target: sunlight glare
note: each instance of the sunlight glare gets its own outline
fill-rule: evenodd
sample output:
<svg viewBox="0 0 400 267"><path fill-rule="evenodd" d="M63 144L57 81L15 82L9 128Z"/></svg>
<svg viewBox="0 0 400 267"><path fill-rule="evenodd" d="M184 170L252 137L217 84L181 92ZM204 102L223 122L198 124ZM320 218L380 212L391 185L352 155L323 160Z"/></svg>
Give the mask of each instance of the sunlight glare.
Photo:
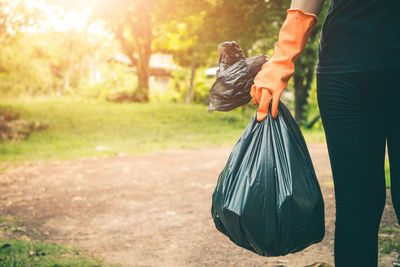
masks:
<svg viewBox="0 0 400 267"><path fill-rule="evenodd" d="M99 35L104 35L104 28L102 23L89 23L88 19L91 10L88 8L80 10L77 10L69 8L64 8L60 6L51 5L42 0L26 0L28 8L36 8L43 12L45 20L39 23L33 28L27 30L31 32L41 31L39 32L50 31L56 31L58 32L71 30L80 31L84 30L86 28L91 33Z"/></svg>

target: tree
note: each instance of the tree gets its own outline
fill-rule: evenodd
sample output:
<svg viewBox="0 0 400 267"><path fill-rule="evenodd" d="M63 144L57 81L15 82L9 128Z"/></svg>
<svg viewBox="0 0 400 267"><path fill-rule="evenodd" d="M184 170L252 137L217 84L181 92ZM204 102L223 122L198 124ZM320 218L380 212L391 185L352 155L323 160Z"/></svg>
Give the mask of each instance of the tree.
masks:
<svg viewBox="0 0 400 267"><path fill-rule="evenodd" d="M188 104L193 100L194 92L194 81L197 68L209 64L215 64L217 60L217 45L222 42L227 41L234 40L239 43L246 54L258 52L268 44L277 31L275 21L283 17L283 8L287 0L269 2L267 3L263 0L189 0L181 1L179 8L179 1L175 0L176 5L174 16L169 23L165 25L164 34L155 41L159 49L173 54L178 64L191 70L189 86L185 99ZM261 47L254 49L254 44L261 39L263 40ZM181 7L185 4L185 8Z"/></svg>
<svg viewBox="0 0 400 267"><path fill-rule="evenodd" d="M41 13L36 9L28 9L25 1L21 0L2 0L0 3L0 38L9 38L15 36L19 33L24 29L35 24L41 17Z"/></svg>
<svg viewBox="0 0 400 267"><path fill-rule="evenodd" d="M242 48L246 55L253 49L255 44L262 39L260 49L264 52L273 45L272 41L277 35L279 21L282 21L285 16L285 9L289 4L290 0L276 0L272 1L268 0L215 0L212 9L207 12L203 32L208 40L212 40L217 44L226 41L235 40Z"/></svg>
<svg viewBox="0 0 400 267"><path fill-rule="evenodd" d="M206 31L202 38L206 38L217 43L229 40L234 40L238 42L246 54L265 53L272 50L274 45L277 40L280 28L286 16L286 11L289 7L291 1L287 0L276 0L272 1L254 0L216 0L212 9L208 11L204 26L213 31ZM312 31L308 44L299 58L295 61L295 71L293 78L295 101L295 118L301 125L305 118L305 108L309 90L314 77L314 71L317 59L317 53L321 27L330 2L326 1L317 24Z"/></svg>
<svg viewBox="0 0 400 267"><path fill-rule="evenodd" d="M210 60L210 55L214 54L215 47L213 42L204 38L203 25L207 12L212 7L210 2L202 0L192 0L188 1L176 0L175 3L176 6L174 16L168 18L168 21L164 22L160 28L160 33L155 41L155 49L160 52L172 54L175 61L181 66L190 69L189 85L185 97L185 103L192 103L195 93L194 83L197 69L202 66L206 65Z"/></svg>
<svg viewBox="0 0 400 267"><path fill-rule="evenodd" d="M95 12L95 16L104 20L115 37L120 43L123 53L129 58L132 65L136 66L138 81L138 85L134 97L136 101L144 102L149 100L149 63L152 52L152 45L154 38L153 31L155 26L161 19L160 15L163 13L159 10L166 6L162 0L98 0ZM169 11L166 8L165 12Z"/></svg>
<svg viewBox="0 0 400 267"><path fill-rule="evenodd" d="M27 46L27 42L24 38L24 32L28 28L33 26L41 18L41 13L35 9L28 9L25 1L19 0L2 0L0 3L0 87L0 93L23 92L34 92L35 88L44 86L49 84L48 77L41 77L35 73L38 70L45 72L47 71L42 66L40 59L32 59L32 55L36 52L32 48Z"/></svg>

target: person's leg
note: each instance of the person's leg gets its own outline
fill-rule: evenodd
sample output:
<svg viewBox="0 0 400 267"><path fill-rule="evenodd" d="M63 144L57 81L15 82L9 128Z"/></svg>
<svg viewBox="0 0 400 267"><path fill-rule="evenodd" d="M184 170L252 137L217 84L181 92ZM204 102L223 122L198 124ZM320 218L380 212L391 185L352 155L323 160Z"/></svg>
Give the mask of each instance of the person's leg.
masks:
<svg viewBox="0 0 400 267"><path fill-rule="evenodd" d="M335 193L336 209L334 255L336 267L360 266L369 267L377 267L377 239L380 222L386 199L384 172L384 157L386 140L382 116L380 96L376 91L383 90L379 82L380 71L342 74L317 74L317 86L318 102L327 142L333 177Z"/></svg>
<svg viewBox="0 0 400 267"><path fill-rule="evenodd" d="M388 104L386 108L386 116L387 138L389 158L390 168L391 184L391 188L392 202L397 215L398 222L400 225L400 106L399 102L400 98L400 85L397 77L400 73L400 68L388 71L387 76L387 80L388 82L385 91L385 95L388 100Z"/></svg>

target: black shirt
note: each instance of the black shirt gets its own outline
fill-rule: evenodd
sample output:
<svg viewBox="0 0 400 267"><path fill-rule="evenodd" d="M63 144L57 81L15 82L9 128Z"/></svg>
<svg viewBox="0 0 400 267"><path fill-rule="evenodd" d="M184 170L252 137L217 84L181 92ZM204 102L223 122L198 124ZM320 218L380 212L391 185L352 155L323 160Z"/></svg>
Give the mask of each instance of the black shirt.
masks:
<svg viewBox="0 0 400 267"><path fill-rule="evenodd" d="M390 67L400 66L400 0L332 0L323 24L318 51L318 61L316 69L316 73L337 73L361 71Z"/></svg>

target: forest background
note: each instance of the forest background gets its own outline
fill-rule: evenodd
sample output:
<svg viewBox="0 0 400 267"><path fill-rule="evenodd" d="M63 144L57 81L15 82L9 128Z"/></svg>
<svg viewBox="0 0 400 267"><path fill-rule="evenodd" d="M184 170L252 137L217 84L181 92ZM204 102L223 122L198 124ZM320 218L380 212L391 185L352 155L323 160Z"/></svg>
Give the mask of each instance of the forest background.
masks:
<svg viewBox="0 0 400 267"><path fill-rule="evenodd" d="M1 0L0 5L0 91L1 97L38 96L75 96L87 99L105 99L117 101L149 102L178 102L207 104L209 88L214 80L213 67L217 66L217 45L222 42L233 40L240 44L247 57L262 53L271 57L280 27L285 17L290 1L284 0L113 0L70 1L56 0ZM310 128L320 126L315 96L315 69L320 31L329 2L325 6L313 31L306 48L296 62L296 70L284 97L299 123Z"/></svg>
<svg viewBox="0 0 400 267"><path fill-rule="evenodd" d="M74 158L108 155L133 154L176 148L196 148L208 146L232 146L258 108L249 104L230 112L207 113L209 90L216 78L215 74L218 66L218 44L227 41L236 41L248 57L263 53L271 58L274 45L290 4L289 0L97 0L84 1L71 0L0 0L0 162L31 160ZM329 4L327 0L306 47L295 63L295 72L282 98L302 128L307 141L324 142L324 137L316 97L315 70L320 32Z"/></svg>

